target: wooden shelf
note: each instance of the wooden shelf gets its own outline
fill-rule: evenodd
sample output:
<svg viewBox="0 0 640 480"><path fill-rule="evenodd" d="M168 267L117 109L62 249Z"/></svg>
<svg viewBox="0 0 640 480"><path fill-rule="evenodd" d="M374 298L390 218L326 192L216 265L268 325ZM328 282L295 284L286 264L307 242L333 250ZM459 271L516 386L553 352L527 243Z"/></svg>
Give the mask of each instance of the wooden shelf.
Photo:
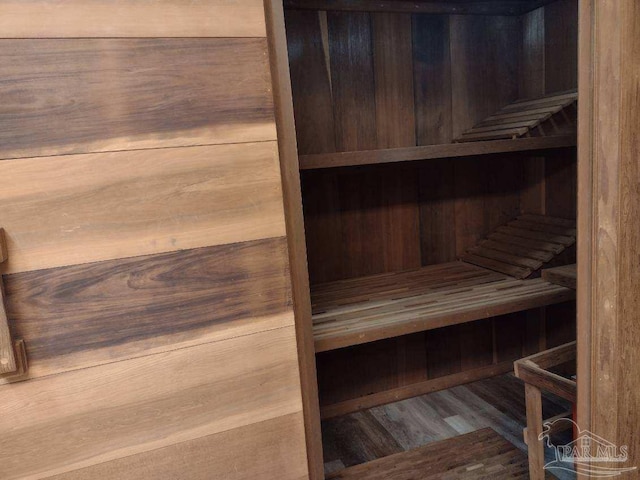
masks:
<svg viewBox="0 0 640 480"><path fill-rule="evenodd" d="M312 288L313 327L316 351L321 352L403 335L559 303L576 298L574 290L547 282L543 279L521 280L493 271L462 262L452 262L399 273L390 273L326 283Z"/></svg>
<svg viewBox="0 0 640 480"><path fill-rule="evenodd" d="M576 263L571 265L561 266L542 270L542 278L551 283L571 288L575 290L577 281L577 274Z"/></svg>
<svg viewBox="0 0 640 480"><path fill-rule="evenodd" d="M576 146L576 134L541 137L520 138L512 140L500 140L446 144L362 151L343 152L324 154L302 155L299 158L301 170L377 164L472 156L501 153L542 150Z"/></svg>
<svg viewBox="0 0 640 480"><path fill-rule="evenodd" d="M459 142L469 142L488 141L500 139L516 139L520 137L547 137L552 131L554 136L577 130L577 104L578 96L577 91L571 91L530 100L520 101L509 104L470 129L466 131L455 140Z"/></svg>

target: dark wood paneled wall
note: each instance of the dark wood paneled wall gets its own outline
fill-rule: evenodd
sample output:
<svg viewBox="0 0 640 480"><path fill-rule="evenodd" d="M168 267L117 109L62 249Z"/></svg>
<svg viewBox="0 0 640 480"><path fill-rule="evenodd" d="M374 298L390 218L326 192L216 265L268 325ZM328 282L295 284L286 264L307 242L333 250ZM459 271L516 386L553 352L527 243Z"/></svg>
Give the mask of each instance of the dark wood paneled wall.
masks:
<svg viewBox="0 0 640 480"><path fill-rule="evenodd" d="M453 137L518 96L518 77L520 34L521 26L519 17L413 15L396 13L330 12L306 10L288 10L286 16L299 152L305 154L401 147L450 142ZM485 68L488 62L497 68Z"/></svg>
<svg viewBox="0 0 640 480"><path fill-rule="evenodd" d="M577 52L574 45L576 0L561 0L520 17L492 17L292 10L286 12L296 123L300 154L449 143L455 135L509 101L574 88ZM523 212L575 218L575 149L564 149L533 156L529 154L512 154L377 166L303 171L302 182L311 283L315 283L452 261L495 227ZM321 403L327 405L508 361L550 345L555 345L575 335L575 314L569 304L364 345L317 356Z"/></svg>
<svg viewBox="0 0 640 480"><path fill-rule="evenodd" d="M0 378L0 479L26 478L87 479L121 478L170 479L308 478L299 368L269 56L263 0L234 0L127 2L33 0L29 2L3 2L0 24L0 176L0 224L7 232L9 260L3 267L8 317L12 335L25 340L31 369L21 382Z"/></svg>

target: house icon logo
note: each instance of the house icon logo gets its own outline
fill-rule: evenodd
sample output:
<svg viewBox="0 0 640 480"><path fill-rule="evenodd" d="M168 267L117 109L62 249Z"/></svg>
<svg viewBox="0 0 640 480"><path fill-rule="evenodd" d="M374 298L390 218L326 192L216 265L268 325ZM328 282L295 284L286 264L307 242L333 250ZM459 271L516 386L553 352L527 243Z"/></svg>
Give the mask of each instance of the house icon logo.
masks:
<svg viewBox="0 0 640 480"><path fill-rule="evenodd" d="M622 465L628 461L628 447L624 445L619 447L611 442L586 430L581 430L576 423L569 419L560 419L553 422L546 422L538 440L545 440L547 446L555 451L555 459L544 466L545 470L563 470L588 475L592 478L599 478L618 477L628 472L635 471L637 467L626 467ZM564 445L553 445L549 432L559 427L558 422L570 422L572 427L577 434L573 441ZM614 464L609 467L605 464Z"/></svg>

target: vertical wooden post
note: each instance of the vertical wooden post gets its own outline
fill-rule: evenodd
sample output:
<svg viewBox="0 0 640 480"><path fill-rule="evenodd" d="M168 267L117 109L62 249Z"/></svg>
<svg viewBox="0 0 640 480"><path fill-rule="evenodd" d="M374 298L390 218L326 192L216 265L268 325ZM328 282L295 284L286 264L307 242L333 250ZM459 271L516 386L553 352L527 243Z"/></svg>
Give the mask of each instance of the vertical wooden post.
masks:
<svg viewBox="0 0 640 480"><path fill-rule="evenodd" d="M640 216L640 168L638 160L640 153L640 139L637 132L640 119L640 4L635 0L618 0L611 2L596 0L580 1L579 174L578 306L578 422L581 430L588 430L619 446L628 446L628 461L615 467L640 467L640 439L637 427L640 420L640 376L638 372L640 353L637 344L640 333L640 270L638 266L640 235L638 220Z"/></svg>
<svg viewBox="0 0 640 480"><path fill-rule="evenodd" d="M544 480L545 476L544 469L544 444L543 440L539 440L539 436L542 432L542 425L543 421L542 410L542 399L541 392L537 387L525 383L527 422L526 441L528 448L530 480Z"/></svg>
<svg viewBox="0 0 640 480"><path fill-rule="evenodd" d="M287 234L289 253L299 363L309 471L309 479L314 480L323 480L324 474L319 402L316 370L315 351L312 328L311 305L303 215L299 167L290 75L284 18L283 0L265 0L265 8L271 64L271 71L278 138Z"/></svg>

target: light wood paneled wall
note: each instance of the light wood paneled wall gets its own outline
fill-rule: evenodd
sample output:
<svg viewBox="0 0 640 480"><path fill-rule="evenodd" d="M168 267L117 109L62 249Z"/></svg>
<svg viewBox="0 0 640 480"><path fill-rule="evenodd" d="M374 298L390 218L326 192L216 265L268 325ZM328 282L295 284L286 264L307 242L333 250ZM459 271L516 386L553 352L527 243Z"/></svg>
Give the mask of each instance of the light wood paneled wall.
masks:
<svg viewBox="0 0 640 480"><path fill-rule="evenodd" d="M152 37L265 37L264 8L262 0L141 0L134 2L119 0L107 2L100 0L9 0L2 2L0 22L0 38L21 38Z"/></svg>
<svg viewBox="0 0 640 480"><path fill-rule="evenodd" d="M308 471L281 180L263 2L258 0L104 2L96 0L2 2L0 15L0 177L6 180L0 194L0 226L7 230L9 260L3 267L9 325L14 337L25 339L31 369L23 382L0 381L0 478L91 478L195 479L224 478L305 479Z"/></svg>

